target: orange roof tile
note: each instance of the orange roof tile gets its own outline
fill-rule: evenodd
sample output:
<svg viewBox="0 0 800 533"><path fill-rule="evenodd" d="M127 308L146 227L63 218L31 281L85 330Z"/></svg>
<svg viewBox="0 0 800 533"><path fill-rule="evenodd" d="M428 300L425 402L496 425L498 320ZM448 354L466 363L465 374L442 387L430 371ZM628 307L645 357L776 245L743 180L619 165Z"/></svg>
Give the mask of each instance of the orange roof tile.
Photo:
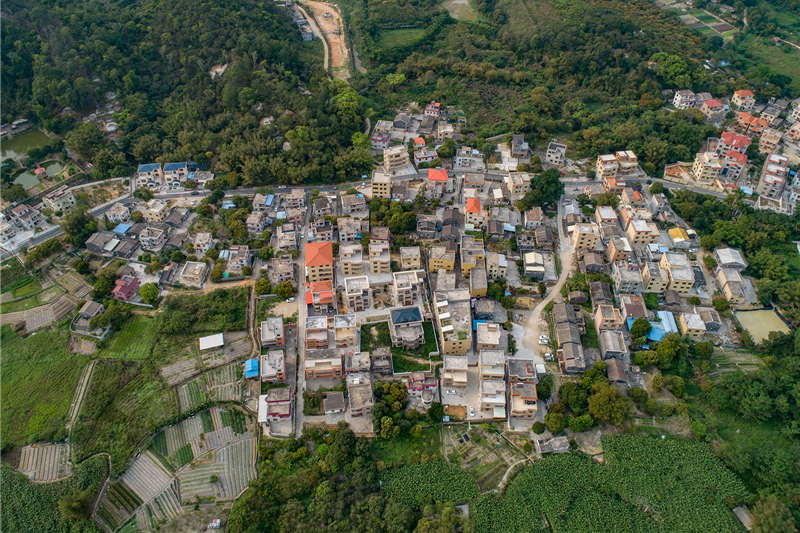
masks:
<svg viewBox="0 0 800 533"><path fill-rule="evenodd" d="M745 98L754 97L754 93L752 91L748 90L737 90L739 91L735 91L735 94L740 97Z"/></svg>
<svg viewBox="0 0 800 533"><path fill-rule="evenodd" d="M466 202L466 213L472 213L476 214L480 213L480 200L476 198L468 198Z"/></svg>
<svg viewBox="0 0 800 533"><path fill-rule="evenodd" d="M414 143L417 147L418 146L426 144L424 138L420 137L418 137L414 139Z"/></svg>
<svg viewBox="0 0 800 533"><path fill-rule="evenodd" d="M312 282L310 285L310 292L314 293L318 293L326 291L332 291L332 281L321 281L319 282Z"/></svg>
<svg viewBox="0 0 800 533"><path fill-rule="evenodd" d="M321 242L319 243L307 243L305 246L305 263L306 267L334 265L332 243L328 242Z"/></svg>
<svg viewBox="0 0 800 533"><path fill-rule="evenodd" d="M447 171L444 169L429 169L428 180L435 181L447 181L448 177Z"/></svg>

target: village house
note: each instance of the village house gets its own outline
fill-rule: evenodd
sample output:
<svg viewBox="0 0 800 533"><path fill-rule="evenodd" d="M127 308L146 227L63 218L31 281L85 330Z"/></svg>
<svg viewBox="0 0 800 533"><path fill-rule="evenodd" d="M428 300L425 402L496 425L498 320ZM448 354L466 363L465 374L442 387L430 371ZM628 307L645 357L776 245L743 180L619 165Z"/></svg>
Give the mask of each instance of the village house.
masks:
<svg viewBox="0 0 800 533"><path fill-rule="evenodd" d="M406 307L397 307L390 310L388 323L390 334L393 346L402 348L406 350L415 350L426 341L422 324L423 320L422 312L418 306L408 306Z"/></svg>
<svg viewBox="0 0 800 533"><path fill-rule="evenodd" d="M350 313L361 312L369 308L371 304L369 282L367 276L357 276L355 277L349 277L344 279L344 302L347 308Z"/></svg>
<svg viewBox="0 0 800 533"><path fill-rule="evenodd" d="M203 262L187 261L182 270L180 276L180 280L182 284L197 286L202 285L207 271L207 265Z"/></svg>

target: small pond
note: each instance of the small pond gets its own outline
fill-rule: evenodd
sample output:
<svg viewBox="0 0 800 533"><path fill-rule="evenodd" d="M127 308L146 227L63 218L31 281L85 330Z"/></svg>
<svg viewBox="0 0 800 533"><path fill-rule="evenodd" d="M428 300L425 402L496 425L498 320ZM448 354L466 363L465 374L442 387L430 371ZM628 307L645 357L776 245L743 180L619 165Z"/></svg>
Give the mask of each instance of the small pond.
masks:
<svg viewBox="0 0 800 533"><path fill-rule="evenodd" d="M0 141L0 160L4 160L8 158L19 160L23 158L32 147L42 148L49 142L50 138L44 133L38 130L34 130L15 136L10 140L4 140Z"/></svg>

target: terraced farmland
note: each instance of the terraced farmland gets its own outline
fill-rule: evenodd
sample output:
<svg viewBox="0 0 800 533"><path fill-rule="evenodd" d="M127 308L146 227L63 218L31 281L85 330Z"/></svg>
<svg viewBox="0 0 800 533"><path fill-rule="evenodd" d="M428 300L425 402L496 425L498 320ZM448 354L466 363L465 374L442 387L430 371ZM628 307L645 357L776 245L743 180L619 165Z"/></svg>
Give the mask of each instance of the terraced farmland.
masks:
<svg viewBox="0 0 800 533"><path fill-rule="evenodd" d="M102 496L96 512L96 516L104 527L104 529L113 530L129 520L136 508L143 503L141 499L123 483L119 482L109 484Z"/></svg>
<svg viewBox="0 0 800 533"><path fill-rule="evenodd" d="M146 451L137 458L120 478L120 482L130 489L140 499L145 502L149 501L161 492L171 480L172 474L163 464L148 451Z"/></svg>
<svg viewBox="0 0 800 533"><path fill-rule="evenodd" d="M55 444L57 445L37 446L36 447L28 446L22 448L21 453L19 471L23 473L35 482L44 482L53 481L70 475L71 469L68 463L70 455L70 446L67 444Z"/></svg>
<svg viewBox="0 0 800 533"><path fill-rule="evenodd" d="M214 460L196 467L182 471L178 476L180 480L181 500L187 502L197 497L212 497L222 500L233 499L246 488L250 480L256 478L255 461L256 438L249 437L218 449L213 455ZM216 476L218 480L214 483L210 482L211 476Z"/></svg>
<svg viewBox="0 0 800 533"><path fill-rule="evenodd" d="M199 376L199 377L178 388L178 399L181 412L187 411L198 405L205 403L207 401L208 397L205 391L205 380L203 376Z"/></svg>
<svg viewBox="0 0 800 533"><path fill-rule="evenodd" d="M252 344L245 332L236 332L225 335L226 345L223 350L207 350L201 354L202 363L208 368L215 368L249 356L252 352Z"/></svg>
<svg viewBox="0 0 800 533"><path fill-rule="evenodd" d="M191 348L187 348L187 353L183 356L175 363L161 368L161 374L167 381L168 385L176 385L192 377L200 372L199 365L196 357Z"/></svg>
<svg viewBox="0 0 800 533"><path fill-rule="evenodd" d="M213 369L207 372L206 375L210 396L216 400L226 401L239 400L241 393L241 388L242 368L240 364L232 364Z"/></svg>
<svg viewBox="0 0 800 533"><path fill-rule="evenodd" d="M178 495L179 493L177 480L173 480L168 486L151 501L142 506L136 514L136 522L137 528L141 531L157 530L160 523L170 522L178 516L183 514L183 510Z"/></svg>

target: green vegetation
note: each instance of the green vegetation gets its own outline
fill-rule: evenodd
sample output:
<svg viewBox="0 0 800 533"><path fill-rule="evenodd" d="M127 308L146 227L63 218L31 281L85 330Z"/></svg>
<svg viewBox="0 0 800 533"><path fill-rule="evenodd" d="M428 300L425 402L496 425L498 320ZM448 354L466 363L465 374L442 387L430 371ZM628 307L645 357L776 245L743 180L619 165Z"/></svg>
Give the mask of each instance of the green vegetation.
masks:
<svg viewBox="0 0 800 533"><path fill-rule="evenodd" d="M421 371L430 371L430 363L420 363L403 355L396 355L393 350L392 359L394 373L403 373Z"/></svg>
<svg viewBox="0 0 800 533"><path fill-rule="evenodd" d="M190 444L187 444L177 450L173 458L172 458L175 463L176 468L180 468L191 462L194 458L193 452Z"/></svg>
<svg viewBox="0 0 800 533"><path fill-rule="evenodd" d="M53 300L56 296L65 292L60 286L55 285L35 293L28 292L27 289L36 287L39 283L27 285L17 292L27 292L27 294L22 294L18 297L28 296L22 299L17 301L0 304L0 312L5 313L9 313L23 311L46 304Z"/></svg>
<svg viewBox="0 0 800 533"><path fill-rule="evenodd" d="M204 433L208 433L214 431L213 421L209 410L205 410L200 413L203 430Z"/></svg>
<svg viewBox="0 0 800 533"><path fill-rule="evenodd" d="M5 283L6 275L6 271L11 269L4 268L2 271L3 285L0 289L0 293L12 291L12 297L17 298L26 295L19 291L31 292L35 292L35 290L41 289L41 285L35 277L29 275L25 275L11 282ZM34 289L32 291L28 286L33 285ZM20 266L15 260L15 265Z"/></svg>
<svg viewBox="0 0 800 533"><path fill-rule="evenodd" d="M83 366L87 360L84 356L67 354L66 346L69 338L63 327L55 332L43 331L27 338L20 337L6 325L0 331L3 354L0 364L2 380L2 423L3 447L41 440L61 440L67 436L65 425L68 411Z"/></svg>
<svg viewBox="0 0 800 533"><path fill-rule="evenodd" d="M604 466L593 464L588 456L577 454L551 456L522 471L511 483L502 498L491 495L478 499L474 507L474 522L477 532L501 531L538 532L545 518L554 532L603 531L657 532L738 530L739 524L727 505L743 501L748 494L741 483L714 457L709 445L681 441L629 436L605 436L603 440L606 462ZM549 490L536 490L546 485Z"/></svg>
<svg viewBox="0 0 800 533"><path fill-rule="evenodd" d="M247 421L245 415L240 411L234 408L230 408L220 412L223 427L231 427L234 433L238 435L244 433L246 430L246 423Z"/></svg>
<svg viewBox="0 0 800 533"><path fill-rule="evenodd" d="M136 315L129 321L125 323L121 330L113 334L105 346L98 352L98 356L102 358L141 361L148 359L151 355L152 348L155 342L157 330L157 323L156 319L141 315Z"/></svg>
<svg viewBox="0 0 800 533"><path fill-rule="evenodd" d="M407 464L436 456L440 453L439 430L435 427L428 427L423 429L419 439L408 434L403 434L392 440L380 439L373 439L372 444L375 459L384 465Z"/></svg>
<svg viewBox="0 0 800 533"><path fill-rule="evenodd" d="M228 289L219 289L202 296L190 295L172 296L166 299L159 332L169 334L196 332L207 332L211 333L237 331L245 330L245 317L248 295L248 290L244 288Z"/></svg>
<svg viewBox="0 0 800 533"><path fill-rule="evenodd" d="M77 494L93 496L99 488L107 472L107 462L105 457L96 457L77 465L72 475L64 481L42 484L33 484L25 475L14 472L8 465L3 464L0 470L2 477L2 521L0 527L4 531L10 531L46 533L101 533L101 529L89 519L84 517L68 519L59 509L62 505L62 499L67 499Z"/></svg>
<svg viewBox="0 0 800 533"><path fill-rule="evenodd" d="M96 363L88 391L73 431L73 444L76 456L81 459L102 451L110 453L115 472L119 472L145 436L161 421L177 412L177 401L174 390L165 388L156 369L151 365L128 361L101 360Z"/></svg>
<svg viewBox="0 0 800 533"><path fill-rule="evenodd" d="M378 46L386 49L404 45L415 40L417 38L422 34L424 30L420 28L413 28L411 29L387 30L380 32L380 36L377 42Z"/></svg>
<svg viewBox="0 0 800 533"><path fill-rule="evenodd" d="M383 472L381 478L383 490L391 497L409 506L420 506L425 503L428 495L434 495L436 500L459 503L474 499L478 496L478 487L471 475L460 468L441 461L431 461L423 463L408 465L400 468Z"/></svg>

